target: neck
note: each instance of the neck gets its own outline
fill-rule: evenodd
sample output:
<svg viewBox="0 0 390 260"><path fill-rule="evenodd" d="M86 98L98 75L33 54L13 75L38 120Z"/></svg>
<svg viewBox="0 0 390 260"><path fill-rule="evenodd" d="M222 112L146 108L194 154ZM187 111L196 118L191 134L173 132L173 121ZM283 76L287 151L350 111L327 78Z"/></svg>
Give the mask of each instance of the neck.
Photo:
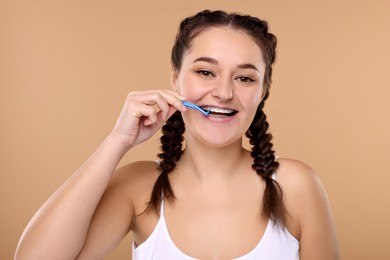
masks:
<svg viewBox="0 0 390 260"><path fill-rule="evenodd" d="M240 139L234 143L224 147L212 147L197 143L198 144L188 143L180 161L181 165L185 166L187 172L194 175L200 182L216 178L221 178L225 179L234 175L239 172L241 168L240 165L248 165L248 159L251 160L249 152L242 147L242 140Z"/></svg>

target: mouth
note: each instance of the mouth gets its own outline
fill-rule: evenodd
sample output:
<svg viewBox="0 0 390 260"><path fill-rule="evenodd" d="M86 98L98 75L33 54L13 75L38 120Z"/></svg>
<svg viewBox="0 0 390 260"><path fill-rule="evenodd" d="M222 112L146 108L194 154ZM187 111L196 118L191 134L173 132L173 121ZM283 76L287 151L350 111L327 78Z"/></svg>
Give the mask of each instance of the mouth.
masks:
<svg viewBox="0 0 390 260"><path fill-rule="evenodd" d="M210 106L201 106L202 109L208 111L209 111L209 116L217 118L224 118L233 116L238 113L238 111L233 109L227 108L216 107Z"/></svg>

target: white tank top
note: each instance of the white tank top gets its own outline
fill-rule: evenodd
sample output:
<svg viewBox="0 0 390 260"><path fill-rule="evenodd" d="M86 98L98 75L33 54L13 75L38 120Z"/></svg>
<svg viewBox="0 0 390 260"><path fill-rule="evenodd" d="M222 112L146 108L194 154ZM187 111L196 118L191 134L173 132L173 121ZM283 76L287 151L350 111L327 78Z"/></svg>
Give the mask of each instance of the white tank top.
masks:
<svg viewBox="0 0 390 260"><path fill-rule="evenodd" d="M248 253L235 259L237 260L299 260L299 243L297 239L291 235L287 229L280 226L269 220L263 236L255 248ZM169 234L164 215L164 202L162 200L159 220L151 235L141 245L136 246L134 240L132 247L132 260L149 260L153 259L162 260L195 260L197 259L187 255L178 248L174 243Z"/></svg>

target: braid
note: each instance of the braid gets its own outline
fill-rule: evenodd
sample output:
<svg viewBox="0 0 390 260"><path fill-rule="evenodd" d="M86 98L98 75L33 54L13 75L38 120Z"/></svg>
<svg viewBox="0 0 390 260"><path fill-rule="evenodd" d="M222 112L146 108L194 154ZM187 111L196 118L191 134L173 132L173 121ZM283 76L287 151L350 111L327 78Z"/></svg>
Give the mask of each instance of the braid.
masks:
<svg viewBox="0 0 390 260"><path fill-rule="evenodd" d="M251 154L254 160L252 167L257 173L264 180L266 185L263 198L262 211L262 215L273 220L281 225L285 226L287 212L283 203L283 196L281 187L272 177L273 173L277 170L279 164L275 159L274 151L272 149L272 135L267 132L269 125L267 121L265 113L263 111L264 104L269 95L268 90L258 108L254 119L246 134L246 135L250 140L250 144L253 145Z"/></svg>
<svg viewBox="0 0 390 260"><path fill-rule="evenodd" d="M182 142L184 139L183 135L185 131L185 126L181 114L177 111L168 119L166 123L162 128L162 132L163 134L160 139L162 153L158 154L158 156L161 160L159 166L160 174L155 183L152 192L148 205L146 210L153 208L158 212L161 201L163 197L171 201L175 198L174 194L169 181L168 174L176 167L176 163L180 158L183 151L182 148Z"/></svg>

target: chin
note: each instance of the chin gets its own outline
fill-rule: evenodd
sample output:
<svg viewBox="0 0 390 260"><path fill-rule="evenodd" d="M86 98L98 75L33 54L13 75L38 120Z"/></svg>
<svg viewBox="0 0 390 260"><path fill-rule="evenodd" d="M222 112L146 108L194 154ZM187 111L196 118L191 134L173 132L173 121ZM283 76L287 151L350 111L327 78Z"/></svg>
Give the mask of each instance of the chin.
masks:
<svg viewBox="0 0 390 260"><path fill-rule="evenodd" d="M219 135L209 135L209 136L201 138L201 140L200 141L205 145L211 148L215 148L219 149L221 148L225 148L229 146L236 145L242 146L242 138L241 136L237 137L226 137Z"/></svg>

